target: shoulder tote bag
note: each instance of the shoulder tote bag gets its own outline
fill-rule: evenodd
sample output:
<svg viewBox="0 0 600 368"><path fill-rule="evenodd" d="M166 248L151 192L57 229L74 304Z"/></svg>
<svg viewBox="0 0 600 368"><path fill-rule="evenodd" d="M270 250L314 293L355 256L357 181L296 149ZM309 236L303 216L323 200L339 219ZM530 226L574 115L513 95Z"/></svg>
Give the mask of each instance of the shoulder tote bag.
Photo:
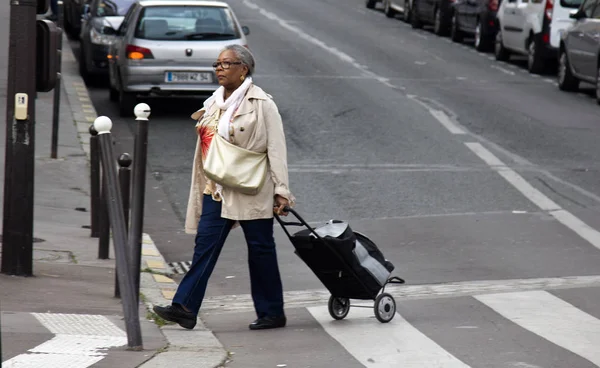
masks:
<svg viewBox="0 0 600 368"><path fill-rule="evenodd" d="M256 152L242 148L229 142L216 132L213 137L204 164L204 172L207 178L227 188L249 195L255 195L259 193L266 179L268 170L268 161L267 154Z"/></svg>

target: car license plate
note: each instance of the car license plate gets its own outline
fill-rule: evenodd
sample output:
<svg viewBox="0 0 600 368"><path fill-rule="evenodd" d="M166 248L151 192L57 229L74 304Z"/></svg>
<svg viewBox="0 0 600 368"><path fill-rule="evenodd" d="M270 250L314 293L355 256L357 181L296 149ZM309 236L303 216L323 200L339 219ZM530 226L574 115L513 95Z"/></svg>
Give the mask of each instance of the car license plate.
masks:
<svg viewBox="0 0 600 368"><path fill-rule="evenodd" d="M212 83L212 74L207 72L166 72L165 77L165 82L178 83Z"/></svg>

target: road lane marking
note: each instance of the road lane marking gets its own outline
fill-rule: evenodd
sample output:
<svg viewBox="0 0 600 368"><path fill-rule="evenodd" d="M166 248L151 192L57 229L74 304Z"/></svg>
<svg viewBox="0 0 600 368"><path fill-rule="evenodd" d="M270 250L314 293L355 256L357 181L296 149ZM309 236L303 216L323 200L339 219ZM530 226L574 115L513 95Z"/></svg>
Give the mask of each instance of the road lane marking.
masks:
<svg viewBox="0 0 600 368"><path fill-rule="evenodd" d="M520 175L506 165L490 151L483 147L480 143L466 142L465 145L514 187L521 192L524 196L535 204L544 211L548 211L555 219L576 233L595 247L600 249L600 233L585 223L569 212L560 207L560 206L530 184Z"/></svg>
<svg viewBox="0 0 600 368"><path fill-rule="evenodd" d="M360 308L352 309L351 315L342 321L333 320L328 312L327 307L313 307L307 309L326 332L337 341L353 356L366 367L375 368L401 367L406 368L436 367L455 368L468 368L469 366L463 363L409 323L398 312L391 321L385 324L381 323L374 318L373 310Z"/></svg>
<svg viewBox="0 0 600 368"><path fill-rule="evenodd" d="M403 285L397 285L391 284L386 286L386 292L392 294L397 301L404 300L448 298L478 295L483 294L535 290L564 289L573 288L600 287L600 275L593 276L583 276L519 279L493 280L456 282L433 284L410 285L410 279ZM250 311L255 310L251 294L241 294L239 295L222 295L205 298L200 312L216 314L231 312ZM311 290L287 291L283 294L286 308L299 308L326 305L331 294L325 289L315 289ZM364 301L364 304L372 304L372 301ZM362 303L352 300L358 304Z"/></svg>
<svg viewBox="0 0 600 368"><path fill-rule="evenodd" d="M277 23L282 27L292 32L300 38L314 45L315 45L332 54L341 60L350 64L361 71L364 74L382 83L387 86L393 86L389 83L389 79L378 75L356 61L353 57L334 47L326 44L320 40L307 34L306 31L292 25L274 13L273 13L262 8L256 4L248 0L244 0L243 3L250 8L257 11L269 19Z"/></svg>
<svg viewBox="0 0 600 368"><path fill-rule="evenodd" d="M491 65L491 67L504 73L510 75L514 76L515 74L514 72L501 67L496 65Z"/></svg>
<svg viewBox="0 0 600 368"><path fill-rule="evenodd" d="M418 99L418 97L414 95L407 95L408 98L418 103L422 106L452 134L465 134L467 133L452 120L446 113L441 110L432 108L429 105Z"/></svg>
<svg viewBox="0 0 600 368"><path fill-rule="evenodd" d="M531 291L516 293L494 294L478 296L474 297L483 303L514 323L586 359L595 364L600 366L600 320L588 314L565 301L545 291Z"/></svg>
<svg viewBox="0 0 600 368"><path fill-rule="evenodd" d="M96 315L31 313L47 330L56 335L53 338L29 350L29 353L22 354L2 363L2 367L7 368L27 367L32 368L60 367L81 368L87 368L102 360L107 354L107 349L127 345L127 338L125 333L104 316Z"/></svg>

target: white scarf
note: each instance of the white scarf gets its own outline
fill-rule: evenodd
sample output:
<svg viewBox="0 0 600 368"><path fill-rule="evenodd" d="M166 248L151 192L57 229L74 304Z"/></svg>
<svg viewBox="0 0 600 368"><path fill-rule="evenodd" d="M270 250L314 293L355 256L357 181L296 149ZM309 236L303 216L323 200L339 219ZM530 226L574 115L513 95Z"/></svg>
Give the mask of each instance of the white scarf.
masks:
<svg viewBox="0 0 600 368"><path fill-rule="evenodd" d="M231 94L227 100L224 100L224 87L220 86L204 103L205 111L208 111L208 107L212 104L213 100L219 109L224 110L219 120L217 131L223 138L229 141L229 130L234 111L238 108L252 83L252 79L249 75L240 86ZM216 195L217 193L224 205L225 201L222 192L223 186L216 184Z"/></svg>
<svg viewBox="0 0 600 368"><path fill-rule="evenodd" d="M214 101L219 109L224 110L219 120L218 127L218 133L229 142L229 132L230 124L234 111L238 108L246 94L247 91L252 83L252 79L249 75L244 81L229 97L227 100L224 100L224 87L220 86L204 103L205 108L208 109L208 106Z"/></svg>

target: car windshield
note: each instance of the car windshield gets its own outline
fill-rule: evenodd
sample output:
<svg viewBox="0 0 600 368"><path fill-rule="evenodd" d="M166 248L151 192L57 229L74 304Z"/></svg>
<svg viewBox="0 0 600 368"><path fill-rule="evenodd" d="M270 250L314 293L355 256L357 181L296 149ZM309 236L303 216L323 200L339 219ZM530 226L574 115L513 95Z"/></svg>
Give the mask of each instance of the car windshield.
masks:
<svg viewBox="0 0 600 368"><path fill-rule="evenodd" d="M575 9L579 8L583 1L584 0L561 0L560 2L561 6L568 8L572 8Z"/></svg>
<svg viewBox="0 0 600 368"><path fill-rule="evenodd" d="M96 16L102 17L107 16L124 16L135 1L136 0L103 0L98 3L96 11Z"/></svg>
<svg viewBox="0 0 600 368"><path fill-rule="evenodd" d="M233 17L229 9L224 7L210 6L152 6L144 9L139 19L136 27L135 36L137 38L152 40L171 40L175 41L184 40L226 40L239 38L240 34L234 22Z"/></svg>

